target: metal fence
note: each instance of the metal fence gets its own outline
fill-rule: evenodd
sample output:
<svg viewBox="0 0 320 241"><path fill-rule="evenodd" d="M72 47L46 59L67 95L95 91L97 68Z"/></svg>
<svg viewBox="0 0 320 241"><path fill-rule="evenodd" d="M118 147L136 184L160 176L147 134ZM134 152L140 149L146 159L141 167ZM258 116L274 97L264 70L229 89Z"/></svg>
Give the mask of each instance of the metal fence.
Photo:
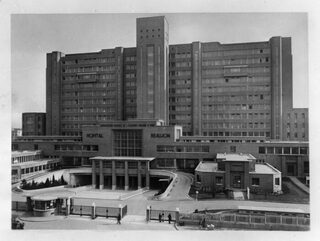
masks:
<svg viewBox="0 0 320 241"><path fill-rule="evenodd" d="M12 210L17 211L27 211L27 202L12 201Z"/></svg>
<svg viewBox="0 0 320 241"><path fill-rule="evenodd" d="M161 210L155 210L151 209L150 212L150 220L159 220L159 213L161 216L161 220L164 221L168 221L169 219L168 217L170 213L171 215L171 221L176 221L176 212L178 211Z"/></svg>
<svg viewBox="0 0 320 241"><path fill-rule="evenodd" d="M306 227L310 225L310 219L307 215L301 216L297 216L293 215L289 216L285 215L267 214L260 214L254 213L256 214L232 213L221 213L213 214L193 213L191 214L180 214L180 221L185 223L196 224L205 218L206 222L211 223L209 222L216 223L223 223L246 224L253 224L280 225L296 227Z"/></svg>
<svg viewBox="0 0 320 241"><path fill-rule="evenodd" d="M92 206L78 205L72 205L70 208L70 214L78 215L83 216L91 216L92 214Z"/></svg>

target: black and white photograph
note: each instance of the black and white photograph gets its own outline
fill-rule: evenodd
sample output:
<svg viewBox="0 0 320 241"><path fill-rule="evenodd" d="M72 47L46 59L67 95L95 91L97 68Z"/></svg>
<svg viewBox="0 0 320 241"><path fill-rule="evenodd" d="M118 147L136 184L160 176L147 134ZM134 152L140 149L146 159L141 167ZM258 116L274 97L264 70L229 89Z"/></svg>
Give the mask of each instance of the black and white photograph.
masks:
<svg viewBox="0 0 320 241"><path fill-rule="evenodd" d="M42 11L38 12L14 11L10 14L10 66L9 70L10 102L7 127L11 134L8 149L9 156L2 158L10 173L8 181L10 217L5 223L12 232L56 231L85 230L119 234L131 231L142 231L155 236L159 233L181 234L181 239L188 237L187 233L204 235L209 239L218 233L221 240L225 232L251 231L251 239L256 230L261 234L302 235L316 229L311 223L316 214L311 211L311 185L314 180L313 163L318 158L309 155L318 147L309 144L317 131L311 131L316 122L311 121L310 97L309 81L310 75L310 14L306 11L244 11L207 11L200 11L121 11Z"/></svg>

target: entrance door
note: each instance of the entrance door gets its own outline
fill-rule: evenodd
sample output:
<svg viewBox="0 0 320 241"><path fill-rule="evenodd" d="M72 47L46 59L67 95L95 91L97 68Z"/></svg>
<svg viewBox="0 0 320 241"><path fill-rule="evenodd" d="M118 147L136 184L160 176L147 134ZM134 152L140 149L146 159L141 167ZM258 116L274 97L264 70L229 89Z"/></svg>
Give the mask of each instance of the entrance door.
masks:
<svg viewBox="0 0 320 241"><path fill-rule="evenodd" d="M297 170L296 166L296 163L287 163L287 175L290 176L296 176L296 168Z"/></svg>
<svg viewBox="0 0 320 241"><path fill-rule="evenodd" d="M243 187L243 175L242 175L239 173L233 173L232 175L231 173L232 182L232 186L233 188L242 189Z"/></svg>

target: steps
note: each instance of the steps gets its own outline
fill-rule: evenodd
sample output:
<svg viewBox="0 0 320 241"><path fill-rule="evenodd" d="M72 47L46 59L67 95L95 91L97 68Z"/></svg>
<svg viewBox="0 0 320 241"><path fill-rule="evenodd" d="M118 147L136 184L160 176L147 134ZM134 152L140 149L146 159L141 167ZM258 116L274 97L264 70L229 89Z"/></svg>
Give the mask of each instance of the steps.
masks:
<svg viewBox="0 0 320 241"><path fill-rule="evenodd" d="M243 191L239 191L235 190L232 192L232 196L234 200L245 200L245 195Z"/></svg>

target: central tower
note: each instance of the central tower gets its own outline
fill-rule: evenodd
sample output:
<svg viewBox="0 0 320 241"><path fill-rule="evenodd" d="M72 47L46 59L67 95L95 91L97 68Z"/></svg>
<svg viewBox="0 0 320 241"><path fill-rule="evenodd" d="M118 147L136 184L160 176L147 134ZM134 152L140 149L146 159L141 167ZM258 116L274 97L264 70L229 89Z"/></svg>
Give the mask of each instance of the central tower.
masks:
<svg viewBox="0 0 320 241"><path fill-rule="evenodd" d="M169 42L168 26L167 19L163 16L139 18L138 17L136 26L137 30L136 39L137 37L137 97L137 119L156 119L163 120L167 125L169 121L169 109L168 111L169 103L169 82L168 84L169 78L168 72L169 64L169 59L168 40Z"/></svg>

